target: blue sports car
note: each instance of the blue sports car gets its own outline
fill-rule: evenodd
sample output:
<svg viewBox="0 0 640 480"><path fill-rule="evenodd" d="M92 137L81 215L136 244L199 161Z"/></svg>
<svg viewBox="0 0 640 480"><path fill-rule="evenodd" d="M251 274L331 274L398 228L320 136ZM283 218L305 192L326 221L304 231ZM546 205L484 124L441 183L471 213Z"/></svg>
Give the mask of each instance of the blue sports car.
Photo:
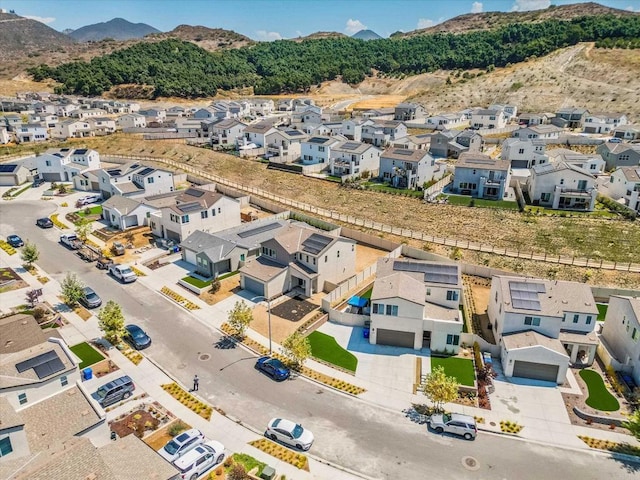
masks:
<svg viewBox="0 0 640 480"><path fill-rule="evenodd" d="M273 378L274 380L279 381L286 380L290 375L290 370L278 359L267 356L263 356L258 359L256 363L255 368L262 371Z"/></svg>

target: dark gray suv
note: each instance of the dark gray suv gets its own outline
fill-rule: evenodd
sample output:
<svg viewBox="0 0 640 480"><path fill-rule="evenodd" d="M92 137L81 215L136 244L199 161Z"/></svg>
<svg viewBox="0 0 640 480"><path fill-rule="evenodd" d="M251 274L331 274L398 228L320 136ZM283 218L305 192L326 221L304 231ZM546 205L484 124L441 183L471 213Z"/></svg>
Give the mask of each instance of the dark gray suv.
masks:
<svg viewBox="0 0 640 480"><path fill-rule="evenodd" d="M130 397L135 389L135 385L129 376L123 376L112 381L98 388L95 395L98 402L102 407L105 407Z"/></svg>

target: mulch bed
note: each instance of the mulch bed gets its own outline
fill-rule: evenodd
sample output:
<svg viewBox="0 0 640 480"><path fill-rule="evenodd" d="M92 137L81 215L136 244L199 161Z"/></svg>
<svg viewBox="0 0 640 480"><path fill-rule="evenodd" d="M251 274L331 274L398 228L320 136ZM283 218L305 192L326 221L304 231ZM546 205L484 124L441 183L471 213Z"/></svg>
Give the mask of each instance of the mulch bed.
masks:
<svg viewBox="0 0 640 480"><path fill-rule="evenodd" d="M315 305L299 297L295 297L271 308L271 312L272 314L284 319L296 322L300 320L314 310L318 308L318 305Z"/></svg>
<svg viewBox="0 0 640 480"><path fill-rule="evenodd" d="M156 270L164 266L168 265L168 263L162 263L158 261L160 260L156 260L152 262L144 265L151 270Z"/></svg>
<svg viewBox="0 0 640 480"><path fill-rule="evenodd" d="M121 438L131 434L134 434L140 438L142 438L147 430L150 431L157 429L159 421L148 412L144 410L138 410L117 421L113 421L110 425L110 429L115 432Z"/></svg>

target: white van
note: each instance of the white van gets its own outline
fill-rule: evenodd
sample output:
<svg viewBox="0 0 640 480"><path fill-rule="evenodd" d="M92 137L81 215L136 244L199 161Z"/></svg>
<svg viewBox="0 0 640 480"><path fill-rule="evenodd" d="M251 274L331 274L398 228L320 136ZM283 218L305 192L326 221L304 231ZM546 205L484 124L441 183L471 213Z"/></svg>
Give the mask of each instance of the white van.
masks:
<svg viewBox="0 0 640 480"><path fill-rule="evenodd" d="M95 195L90 195L83 197L82 197L76 202L76 206L83 206L94 203L100 202L102 199L101 195L93 194Z"/></svg>

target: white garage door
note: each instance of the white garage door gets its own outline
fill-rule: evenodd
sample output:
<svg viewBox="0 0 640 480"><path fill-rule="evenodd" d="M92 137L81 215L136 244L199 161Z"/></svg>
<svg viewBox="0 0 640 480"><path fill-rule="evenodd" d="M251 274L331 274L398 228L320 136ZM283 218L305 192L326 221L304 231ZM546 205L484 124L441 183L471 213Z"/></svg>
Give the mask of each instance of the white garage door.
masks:
<svg viewBox="0 0 640 480"><path fill-rule="evenodd" d="M383 345L399 346L403 347L414 348L415 332L404 332L385 329L378 329L376 336L376 344Z"/></svg>
<svg viewBox="0 0 640 480"><path fill-rule="evenodd" d="M196 265L197 265L196 254L195 252L187 249L183 249L183 251L185 255L185 260L190 263Z"/></svg>
<svg viewBox="0 0 640 480"><path fill-rule="evenodd" d="M535 379L556 382L558 374L559 367L558 365L535 363L531 362L519 361L516 360L514 365L513 374L514 377L519 377Z"/></svg>
<svg viewBox="0 0 640 480"><path fill-rule="evenodd" d="M244 288L258 295L264 295L264 284L256 280L246 276L244 278Z"/></svg>
<svg viewBox="0 0 640 480"><path fill-rule="evenodd" d="M129 216L124 217L124 227L127 228L131 227L138 226L138 220L137 216L133 215L129 215Z"/></svg>

